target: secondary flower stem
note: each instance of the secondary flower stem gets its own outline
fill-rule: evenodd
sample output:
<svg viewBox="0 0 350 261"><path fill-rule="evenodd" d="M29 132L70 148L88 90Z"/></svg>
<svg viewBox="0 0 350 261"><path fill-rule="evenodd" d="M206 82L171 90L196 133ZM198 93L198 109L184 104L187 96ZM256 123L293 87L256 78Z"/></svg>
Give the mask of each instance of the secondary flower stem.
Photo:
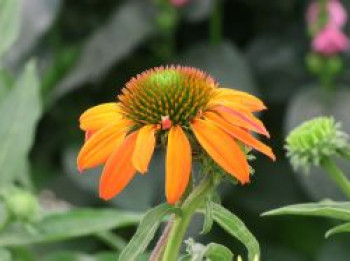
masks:
<svg viewBox="0 0 350 261"><path fill-rule="evenodd" d="M321 162L322 166L326 171L329 175L329 176L337 185L348 198L350 198L350 182L345 175L336 165L332 159L328 157L327 157Z"/></svg>
<svg viewBox="0 0 350 261"><path fill-rule="evenodd" d="M214 6L210 20L210 38L211 44L216 45L220 43L222 39L222 0L214 0Z"/></svg>
<svg viewBox="0 0 350 261"><path fill-rule="evenodd" d="M156 246L152 252L151 257L150 255L149 261L158 261L161 256L162 253L166 244L168 241L168 237L174 221L174 217L172 217L168 222L164 229L162 234L157 243Z"/></svg>
<svg viewBox="0 0 350 261"><path fill-rule="evenodd" d="M163 257L162 261L176 261L178 258L179 252L181 245L189 224L193 215L196 211L201 205L204 201L207 195L211 192L213 188L213 184L211 178L205 178L192 192L184 202L181 208L182 210L182 216L176 216L171 230L168 238L168 242L165 248Z"/></svg>

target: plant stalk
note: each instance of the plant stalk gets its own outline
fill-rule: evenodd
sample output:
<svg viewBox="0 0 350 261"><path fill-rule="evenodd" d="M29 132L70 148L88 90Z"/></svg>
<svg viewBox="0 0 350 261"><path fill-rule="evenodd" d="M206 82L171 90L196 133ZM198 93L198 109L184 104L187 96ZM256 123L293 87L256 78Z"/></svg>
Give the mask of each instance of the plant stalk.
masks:
<svg viewBox="0 0 350 261"><path fill-rule="evenodd" d="M167 242L168 242L168 238L169 234L174 222L174 217L171 217L164 229L162 234L159 239L149 259L149 261L156 261L160 260L161 255Z"/></svg>
<svg viewBox="0 0 350 261"><path fill-rule="evenodd" d="M210 19L210 41L212 45L217 45L221 43L222 39L222 0L214 0L214 6Z"/></svg>
<svg viewBox="0 0 350 261"><path fill-rule="evenodd" d="M177 261L179 254L180 248L184 237L192 217L196 211L202 204L207 196L212 190L214 186L212 180L209 178L205 178L192 192L184 202L181 207L182 211L182 216L176 216L172 227L169 235L167 244L165 248L162 260L165 261Z"/></svg>
<svg viewBox="0 0 350 261"><path fill-rule="evenodd" d="M321 164L324 169L325 169L329 176L337 185L348 198L350 199L350 182L343 172L343 171L339 169L331 158L327 157L322 160Z"/></svg>

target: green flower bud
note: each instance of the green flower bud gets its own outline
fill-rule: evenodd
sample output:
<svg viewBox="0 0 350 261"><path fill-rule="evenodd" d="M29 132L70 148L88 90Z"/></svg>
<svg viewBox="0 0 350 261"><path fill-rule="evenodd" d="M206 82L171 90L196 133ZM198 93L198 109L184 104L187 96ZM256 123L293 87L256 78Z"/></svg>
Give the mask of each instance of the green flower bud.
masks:
<svg viewBox="0 0 350 261"><path fill-rule="evenodd" d="M5 201L8 209L11 215L16 219L22 221L28 222L32 222L38 219L39 213L39 204L35 196L31 193L27 191L17 188L13 188L9 194L5 196Z"/></svg>
<svg viewBox="0 0 350 261"><path fill-rule="evenodd" d="M350 147L348 141L348 135L341 130L341 124L336 122L333 117L317 117L300 125L289 134L286 140L287 157L289 157L292 165L295 170L301 168L307 171L311 165L319 166L323 158L328 157L348 151Z"/></svg>
<svg viewBox="0 0 350 261"><path fill-rule="evenodd" d="M327 71L328 71L330 75L334 76L340 73L342 69L343 65L341 58L337 56L331 56L333 57L329 57L327 61Z"/></svg>
<svg viewBox="0 0 350 261"><path fill-rule="evenodd" d="M315 53L310 52L312 53L307 54L306 59L306 63L308 68L312 73L317 74L322 70L323 64L323 60L321 56Z"/></svg>

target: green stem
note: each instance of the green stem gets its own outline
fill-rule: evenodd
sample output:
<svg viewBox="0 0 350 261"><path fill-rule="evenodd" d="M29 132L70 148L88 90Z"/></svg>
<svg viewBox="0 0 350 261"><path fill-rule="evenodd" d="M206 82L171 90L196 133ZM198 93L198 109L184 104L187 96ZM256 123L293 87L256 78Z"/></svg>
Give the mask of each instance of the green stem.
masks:
<svg viewBox="0 0 350 261"><path fill-rule="evenodd" d="M330 76L328 72L322 70L319 76L320 82L322 87L326 90L327 94L329 94L330 90L334 89L333 88L333 81L332 76Z"/></svg>
<svg viewBox="0 0 350 261"><path fill-rule="evenodd" d="M189 224L191 220L193 215L196 211L203 203L207 195L211 192L213 188L213 184L211 179L205 178L192 192L184 202L181 208L182 210L182 216L176 216L171 230L169 235L167 244L164 251L163 257L162 261L177 261L181 245Z"/></svg>
<svg viewBox="0 0 350 261"><path fill-rule="evenodd" d="M329 176L337 185L348 198L350 198L350 182L345 175L336 165L332 159L328 157L326 157L321 163L322 166L326 171L329 175Z"/></svg>
<svg viewBox="0 0 350 261"><path fill-rule="evenodd" d="M222 39L222 0L214 0L214 6L210 20L210 41L212 45L216 45L220 43Z"/></svg>
<svg viewBox="0 0 350 261"><path fill-rule="evenodd" d="M173 224L174 218L172 217L168 222L166 226L163 231L163 232L156 245L156 246L152 252L151 257L150 255L149 261L157 261L159 260L161 256L165 246L168 241L168 237L172 226Z"/></svg>

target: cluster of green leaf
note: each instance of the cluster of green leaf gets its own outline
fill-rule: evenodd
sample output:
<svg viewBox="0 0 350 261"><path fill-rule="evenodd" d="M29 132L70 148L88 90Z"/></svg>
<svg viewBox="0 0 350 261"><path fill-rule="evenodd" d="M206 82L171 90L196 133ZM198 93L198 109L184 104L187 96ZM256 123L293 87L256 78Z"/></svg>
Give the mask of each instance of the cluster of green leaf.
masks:
<svg viewBox="0 0 350 261"><path fill-rule="evenodd" d="M20 0L0 0L0 29L2 33L2 39L0 43L0 90L1 95L0 104L0 137L3 142L0 151L0 164L1 168L0 183L0 214L1 218L0 241L0 260L29 260L44 259L33 252L32 245L64 240L91 235L97 238L115 250L121 250L125 245L125 241L110 231L115 229L137 224L140 220L140 214L106 208L102 209L82 208L56 209L55 202L51 202L52 210L29 192L37 189L31 179L30 167L28 157L35 138L35 134L38 122L43 113L42 104L41 86L37 68L37 64L33 58L24 64L21 72L17 74L8 70L3 58L19 36L21 19L24 2ZM117 252L98 254L96 257L75 253L58 253L48 256L45 260L99 260L115 260Z"/></svg>

